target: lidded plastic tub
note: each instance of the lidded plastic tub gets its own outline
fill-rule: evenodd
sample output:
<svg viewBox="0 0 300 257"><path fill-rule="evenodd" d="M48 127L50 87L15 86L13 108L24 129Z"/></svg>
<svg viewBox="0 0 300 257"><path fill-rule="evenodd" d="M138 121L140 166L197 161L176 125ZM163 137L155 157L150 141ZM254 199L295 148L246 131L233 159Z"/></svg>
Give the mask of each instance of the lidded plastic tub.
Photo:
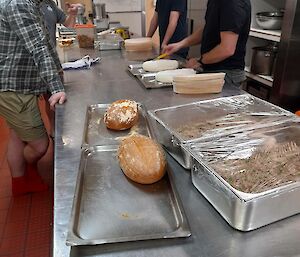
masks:
<svg viewBox="0 0 300 257"><path fill-rule="evenodd" d="M79 45L80 48L94 48L95 32L95 26L92 24L76 24L75 27L76 32Z"/></svg>

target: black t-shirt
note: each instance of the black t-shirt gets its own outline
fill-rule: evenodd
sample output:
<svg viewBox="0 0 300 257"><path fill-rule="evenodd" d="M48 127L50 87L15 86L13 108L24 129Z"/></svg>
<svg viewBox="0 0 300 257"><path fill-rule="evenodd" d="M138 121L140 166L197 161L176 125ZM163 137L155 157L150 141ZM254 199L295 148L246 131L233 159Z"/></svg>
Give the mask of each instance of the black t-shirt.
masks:
<svg viewBox="0 0 300 257"><path fill-rule="evenodd" d="M155 10L158 14L158 23L159 29L160 43L161 45L168 27L169 21L169 19L171 11L176 11L180 12L180 14L177 25L176 29L168 43L168 44L178 42L187 37L187 0L157 0L156 4L156 8ZM180 53L187 53L189 48L185 48L180 50L177 54Z"/></svg>
<svg viewBox="0 0 300 257"><path fill-rule="evenodd" d="M208 52L221 43L220 32L229 31L233 32L239 35L236 48L234 55L218 63L206 65L204 66L204 70L228 70L239 69L243 70L246 62L244 61L246 49L246 45L249 33L251 20L251 7L250 0L208 0L206 14L205 18L206 22L203 33L201 48L201 53L204 54Z"/></svg>

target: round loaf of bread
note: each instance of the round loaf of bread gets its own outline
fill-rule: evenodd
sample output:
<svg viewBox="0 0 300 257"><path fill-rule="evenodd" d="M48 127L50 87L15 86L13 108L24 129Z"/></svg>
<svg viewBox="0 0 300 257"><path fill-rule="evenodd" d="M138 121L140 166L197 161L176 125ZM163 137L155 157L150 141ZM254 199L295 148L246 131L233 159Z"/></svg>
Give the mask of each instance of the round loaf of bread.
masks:
<svg viewBox="0 0 300 257"><path fill-rule="evenodd" d="M156 182L160 180L164 175L166 171L166 159L163 150L160 145L148 137L137 134L124 138L121 143L118 150L118 157L120 166L126 176L130 179L138 183L143 184L151 184Z"/></svg>
<svg viewBox="0 0 300 257"><path fill-rule="evenodd" d="M142 68L146 71L153 72L157 72L167 70L172 70L177 69L179 65L178 61L174 60L153 60L151 61L147 61L142 64Z"/></svg>
<svg viewBox="0 0 300 257"><path fill-rule="evenodd" d="M114 102L107 108L107 109L104 115L104 121L107 127L107 128L115 130L125 130L130 128L137 123L138 119L138 106L136 102L131 100L119 100Z"/></svg>

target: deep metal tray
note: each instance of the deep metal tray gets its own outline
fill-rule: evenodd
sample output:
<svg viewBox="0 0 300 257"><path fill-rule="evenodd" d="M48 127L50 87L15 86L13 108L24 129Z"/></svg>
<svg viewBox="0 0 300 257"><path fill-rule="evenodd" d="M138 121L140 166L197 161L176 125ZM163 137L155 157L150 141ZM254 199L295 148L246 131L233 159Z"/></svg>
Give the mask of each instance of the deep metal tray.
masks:
<svg viewBox="0 0 300 257"><path fill-rule="evenodd" d="M300 212L300 203L299 199L300 193L300 172L295 181L289 183L285 183L258 193L246 193L236 189L217 172L212 166L217 167L221 165L223 170L229 173L233 172L234 166L229 164L226 167L221 161L231 159L242 159L251 154L256 150L268 144L276 142L281 144L292 141L300 147L300 119L297 119L279 124L242 133L236 133L229 136L221 136L212 140L207 139L198 141L184 146L192 157L192 181L194 185L214 207L229 224L236 229L243 231L250 231L296 214ZM266 172L272 172L267 169ZM282 153L286 152L283 149Z"/></svg>
<svg viewBox="0 0 300 257"><path fill-rule="evenodd" d="M166 238L187 237L191 235L188 223L179 199L173 186L171 172L167 173L162 180L151 185L143 185L133 182L126 178L119 166L116 146L96 146L82 151L81 159L70 223L67 239L67 245L91 245L151 239Z"/></svg>
<svg viewBox="0 0 300 257"><path fill-rule="evenodd" d="M177 161L186 169L190 169L191 165L191 157L181 145L191 142L200 138L213 138L219 135L224 135L251 129L253 126L258 127L263 127L278 121L284 121L293 117L295 115L279 107L248 94L233 96L201 101L188 104L159 109L148 112L150 116L155 133L158 140ZM190 124L200 123L204 124L215 123L223 125L213 127L206 130L201 127L202 131L201 134L191 137L181 134L177 129ZM228 116L234 116L233 122L227 118Z"/></svg>
<svg viewBox="0 0 300 257"><path fill-rule="evenodd" d="M152 136L151 129L147 116L147 112L145 108L142 104L138 103L139 118L137 124L130 129L122 131L116 131L108 129L105 124L103 120L104 114L110 104L99 104L91 105L87 107L83 138L82 147L86 147L98 145L118 145L118 141L123 137L136 132L143 135L151 137Z"/></svg>

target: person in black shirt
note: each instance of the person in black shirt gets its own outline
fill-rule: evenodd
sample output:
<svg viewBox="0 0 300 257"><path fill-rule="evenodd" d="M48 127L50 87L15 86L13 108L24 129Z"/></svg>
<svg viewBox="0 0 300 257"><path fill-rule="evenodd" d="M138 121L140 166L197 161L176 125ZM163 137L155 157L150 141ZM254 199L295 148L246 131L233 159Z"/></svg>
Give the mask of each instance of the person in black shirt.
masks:
<svg viewBox="0 0 300 257"><path fill-rule="evenodd" d="M222 71L226 73L225 79L225 83L238 86L245 80L245 76L244 71L245 63L244 59L246 50L246 44L250 30L251 16L251 7L250 0L208 0L204 28L200 27L191 35L178 43L170 44L163 49L165 53L170 54L175 52L182 48L201 43L201 58L197 60L194 57L187 62L187 67L196 68L202 67L204 72Z"/></svg>
<svg viewBox="0 0 300 257"><path fill-rule="evenodd" d="M156 5L155 12L152 18L147 37L152 37L158 26L159 28L160 46L163 52L166 45L170 43L175 43L184 39L187 35L187 0L157 0ZM188 53L188 48L183 48L176 51L176 54L181 56L185 59Z"/></svg>

